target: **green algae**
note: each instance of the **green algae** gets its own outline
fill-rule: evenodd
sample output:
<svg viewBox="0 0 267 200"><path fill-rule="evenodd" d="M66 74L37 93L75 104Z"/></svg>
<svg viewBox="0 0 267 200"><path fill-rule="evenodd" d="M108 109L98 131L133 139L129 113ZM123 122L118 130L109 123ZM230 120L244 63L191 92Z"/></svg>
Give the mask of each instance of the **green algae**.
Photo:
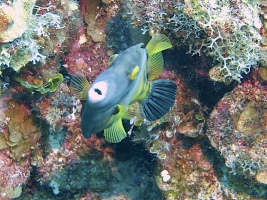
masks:
<svg viewBox="0 0 267 200"><path fill-rule="evenodd" d="M16 78L17 81L21 83L21 85L30 90L40 92L42 94L44 94L50 92L55 92L60 84L63 82L64 78L62 74L58 73L53 77L48 80L48 82L43 84L38 82L39 83L30 84L26 81L19 77Z"/></svg>

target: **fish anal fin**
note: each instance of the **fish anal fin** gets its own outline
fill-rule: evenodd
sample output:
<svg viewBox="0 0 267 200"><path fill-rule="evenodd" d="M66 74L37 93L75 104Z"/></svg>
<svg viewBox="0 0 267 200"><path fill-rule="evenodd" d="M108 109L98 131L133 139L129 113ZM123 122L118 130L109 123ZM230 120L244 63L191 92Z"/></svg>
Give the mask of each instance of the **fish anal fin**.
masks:
<svg viewBox="0 0 267 200"><path fill-rule="evenodd" d="M135 118L133 117L139 118L143 117L141 115L140 109L140 105L139 102L135 102L133 103L132 104L127 106L126 110L126 114L129 118L130 119Z"/></svg>
<svg viewBox="0 0 267 200"><path fill-rule="evenodd" d="M127 119L129 120L134 117L139 117L141 116L139 104L138 102L132 104L127 106L123 105L117 105L115 108L115 110L113 114L115 116L118 118Z"/></svg>
<svg viewBox="0 0 267 200"><path fill-rule="evenodd" d="M122 141L123 139L127 137L127 133L125 131L122 123L122 119L120 118L115 122L108 128L104 130L104 134L105 138L108 142L114 143L118 143Z"/></svg>
<svg viewBox="0 0 267 200"><path fill-rule="evenodd" d="M148 54L149 57L152 56L152 55L162 51L173 47L171 43L171 42L168 37L162 34L155 34L149 42L146 47Z"/></svg>
<svg viewBox="0 0 267 200"><path fill-rule="evenodd" d="M88 89L89 91L90 85L86 77L84 76L76 76L71 78L71 86L73 89L74 94L81 100L86 100Z"/></svg>
<svg viewBox="0 0 267 200"><path fill-rule="evenodd" d="M142 101L141 102L141 111L143 115L146 119L150 121L154 121L161 118L162 116L166 114L173 105L175 101L177 89L177 86L175 82L168 80L157 80L152 82L152 89L148 96Z"/></svg>
<svg viewBox="0 0 267 200"><path fill-rule="evenodd" d="M158 52L158 53L151 55L153 56L148 57L148 80L151 81L149 80L154 80L155 78L155 77L159 76L162 72L164 66L164 62L163 57L161 52Z"/></svg>

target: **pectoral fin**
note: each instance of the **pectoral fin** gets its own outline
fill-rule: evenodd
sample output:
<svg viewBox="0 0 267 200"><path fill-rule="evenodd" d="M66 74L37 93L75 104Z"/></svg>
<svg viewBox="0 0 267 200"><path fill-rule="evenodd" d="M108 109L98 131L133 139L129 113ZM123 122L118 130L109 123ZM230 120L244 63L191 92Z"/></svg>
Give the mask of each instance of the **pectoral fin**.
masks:
<svg viewBox="0 0 267 200"><path fill-rule="evenodd" d="M173 105L175 101L177 89L177 85L173 81L167 80L157 80L152 82L152 87L151 91L146 98L142 101L141 102L141 111L143 115L147 120L152 121L159 119L169 111L169 110Z"/></svg>
<svg viewBox="0 0 267 200"><path fill-rule="evenodd" d="M89 91L90 85L86 77L84 76L75 76L77 77L72 77L71 82L71 86L74 90L75 95L81 100L86 100L88 89Z"/></svg>
<svg viewBox="0 0 267 200"><path fill-rule="evenodd" d="M120 118L115 122L108 128L104 130L104 134L105 138L108 142L114 143L118 143L122 141L121 140L127 137L127 135L125 131L122 123L122 119Z"/></svg>

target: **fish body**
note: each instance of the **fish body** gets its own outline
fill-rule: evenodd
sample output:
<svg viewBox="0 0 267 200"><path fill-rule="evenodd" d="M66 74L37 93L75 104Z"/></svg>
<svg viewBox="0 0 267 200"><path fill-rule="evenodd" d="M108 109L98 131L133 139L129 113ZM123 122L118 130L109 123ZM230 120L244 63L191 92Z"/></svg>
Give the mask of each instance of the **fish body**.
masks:
<svg viewBox="0 0 267 200"><path fill-rule="evenodd" d="M156 38L152 38L145 49L143 43L138 44L130 47L118 55L114 57L107 69L97 77L90 87L87 93L85 106L82 115L81 125L83 137L89 138L92 133L97 133L103 130L107 141L117 143L127 136L122 124L122 119L129 119L130 117L129 113L127 113L127 107L136 101L140 102L141 113L146 119L152 121L160 118L165 114L166 114L175 101L177 87L175 83L169 80L161 80L151 81L157 76L161 74L163 66L163 58L161 52L162 50L173 47L166 36L162 35L157 35Z"/></svg>
<svg viewBox="0 0 267 200"><path fill-rule="evenodd" d="M114 121L118 119L115 115L118 104L125 105L129 105L131 102L131 98L134 92L133 88L138 84L138 82L141 78L141 73L138 74L138 78L132 81L129 77L134 69L135 66L141 66L145 64L146 57L146 53L144 48L140 47L144 44L138 44L127 49L117 56L113 63L109 66L107 70L100 74L94 81L89 89L84 110L82 114L82 131L83 135L87 138L93 133L99 132L110 126Z"/></svg>

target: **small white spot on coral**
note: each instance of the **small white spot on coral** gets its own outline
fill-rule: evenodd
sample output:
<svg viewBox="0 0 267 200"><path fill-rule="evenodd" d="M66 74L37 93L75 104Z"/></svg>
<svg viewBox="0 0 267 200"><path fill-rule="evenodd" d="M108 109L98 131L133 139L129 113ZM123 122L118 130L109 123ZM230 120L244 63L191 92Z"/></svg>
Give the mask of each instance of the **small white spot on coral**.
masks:
<svg viewBox="0 0 267 200"><path fill-rule="evenodd" d="M82 34L79 39L79 44L85 44L83 43L87 42L87 38L86 38L85 34Z"/></svg>
<svg viewBox="0 0 267 200"><path fill-rule="evenodd" d="M167 170L163 170L161 173L161 175L163 182L168 182L170 180L171 176L170 176L168 171Z"/></svg>

